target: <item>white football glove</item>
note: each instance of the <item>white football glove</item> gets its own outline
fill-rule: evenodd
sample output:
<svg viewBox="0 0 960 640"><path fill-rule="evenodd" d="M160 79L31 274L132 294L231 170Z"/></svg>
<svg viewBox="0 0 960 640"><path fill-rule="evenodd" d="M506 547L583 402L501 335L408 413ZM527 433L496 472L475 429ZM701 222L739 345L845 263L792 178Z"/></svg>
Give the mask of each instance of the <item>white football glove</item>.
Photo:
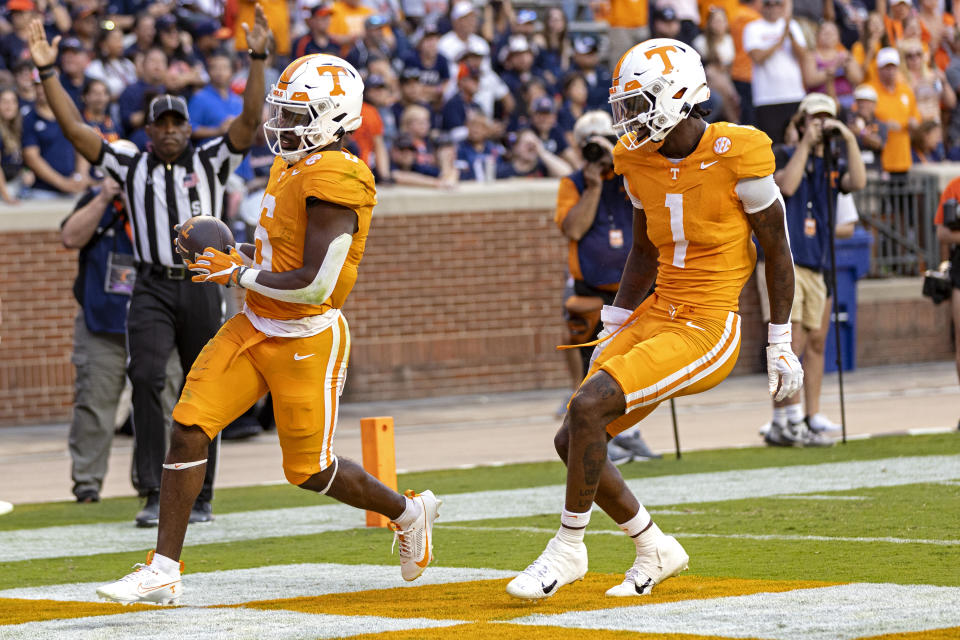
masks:
<svg viewBox="0 0 960 640"><path fill-rule="evenodd" d="M603 328L598 335L598 340L603 340L618 330L629 318L633 311L630 310L612 306L604 305L601 311L601 320L603 323ZM606 346L607 342L602 342L595 346L589 362L589 368L592 368L593 364Z"/></svg>
<svg viewBox="0 0 960 640"><path fill-rule="evenodd" d="M790 343L777 343L766 346L768 381L769 392L777 402L796 393L803 386L803 371L799 360L792 350Z"/></svg>

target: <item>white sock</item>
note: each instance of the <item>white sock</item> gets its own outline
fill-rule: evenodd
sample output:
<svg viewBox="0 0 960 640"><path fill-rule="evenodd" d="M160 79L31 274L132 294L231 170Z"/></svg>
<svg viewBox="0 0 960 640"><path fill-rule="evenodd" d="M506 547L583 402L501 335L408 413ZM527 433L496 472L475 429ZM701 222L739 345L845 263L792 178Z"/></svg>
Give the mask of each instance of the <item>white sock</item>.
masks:
<svg viewBox="0 0 960 640"><path fill-rule="evenodd" d="M407 530L417 519L421 514L422 509L420 503L408 497L404 496L406 504L405 508L402 514L393 522L403 531Z"/></svg>
<svg viewBox="0 0 960 640"><path fill-rule="evenodd" d="M790 423L794 423L803 422L804 416L802 404L798 403L786 406L785 406L787 418Z"/></svg>
<svg viewBox="0 0 960 640"><path fill-rule="evenodd" d="M656 553L656 542L664 535L657 525L651 522L650 526L642 533L634 538L635 543L638 555Z"/></svg>
<svg viewBox="0 0 960 640"><path fill-rule="evenodd" d="M582 543L586 528L589 523L591 512L579 513L569 511L564 509L561 516L561 526L556 537L569 544L575 544Z"/></svg>
<svg viewBox="0 0 960 640"><path fill-rule="evenodd" d="M772 422L778 425L783 426L787 425L787 410L784 406L784 408L774 408L773 413L773 418Z"/></svg>
<svg viewBox="0 0 960 640"><path fill-rule="evenodd" d="M180 576L180 562L169 558L158 553L154 553L153 558L150 564L151 567L169 576L178 577Z"/></svg>
<svg viewBox="0 0 960 640"><path fill-rule="evenodd" d="M634 517L627 521L618 525L625 534L632 539L636 538L640 533L650 525L652 520L647 510L641 504L638 511Z"/></svg>

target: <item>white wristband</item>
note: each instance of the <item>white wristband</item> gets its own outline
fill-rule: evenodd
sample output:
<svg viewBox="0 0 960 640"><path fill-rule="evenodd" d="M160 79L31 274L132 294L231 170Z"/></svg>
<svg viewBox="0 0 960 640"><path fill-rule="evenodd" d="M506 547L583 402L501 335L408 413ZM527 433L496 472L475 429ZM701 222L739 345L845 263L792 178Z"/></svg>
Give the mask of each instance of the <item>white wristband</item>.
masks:
<svg viewBox="0 0 960 640"><path fill-rule="evenodd" d="M780 324L768 323L768 344L791 343L792 341L792 323Z"/></svg>
<svg viewBox="0 0 960 640"><path fill-rule="evenodd" d="M631 310L613 306L604 305L601 310L601 320L605 326L606 325L618 327L628 320L632 312Z"/></svg>

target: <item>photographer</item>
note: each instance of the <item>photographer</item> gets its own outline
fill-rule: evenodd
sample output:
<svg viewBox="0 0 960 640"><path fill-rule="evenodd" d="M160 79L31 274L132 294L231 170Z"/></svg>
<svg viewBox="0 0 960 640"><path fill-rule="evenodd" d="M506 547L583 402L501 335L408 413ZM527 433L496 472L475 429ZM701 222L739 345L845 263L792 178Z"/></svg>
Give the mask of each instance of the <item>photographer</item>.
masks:
<svg viewBox="0 0 960 640"><path fill-rule="evenodd" d="M837 189L844 194L863 189L867 180L856 136L836 116L836 102L826 94L812 93L804 98L793 121L800 139L796 147L782 150L790 159L773 176L784 197L788 232L795 268L795 293L791 316L794 353L802 357L807 347L822 353L825 322L829 327L829 313L824 313L828 298L824 270L829 267L830 241L828 197L837 198ZM829 446L834 443L811 427L811 416L804 414L802 402L806 398L808 412L819 405L819 391L823 373L822 358L815 358L820 367L804 366L805 382L804 392L774 403L774 414L770 429L765 436L767 444L775 446Z"/></svg>
<svg viewBox="0 0 960 640"><path fill-rule="evenodd" d="M937 238L941 246L941 255L948 255L950 259L946 268L951 290L947 289L940 298L934 297L935 302L940 302L947 296L951 297L957 372L960 379L960 295L956 291L960 286L960 208L957 203L960 198L960 178L955 178L947 186L942 194L934 222L937 230ZM957 428L960 430L960 421Z"/></svg>
<svg viewBox="0 0 960 640"><path fill-rule="evenodd" d="M574 280L574 294L565 301L571 344L583 344L596 339L601 328L602 307L612 304L617 292L625 263L633 242L633 205L625 190L622 179L613 172L613 148L617 141L610 115L603 111L591 111L584 114L576 121L573 132L575 143L585 161L583 168L561 179L559 187L555 220L564 236L569 240L569 271ZM616 463L626 462L633 458L632 450L640 458L654 457L636 433L635 437L620 435L621 441L609 447L610 458ZM580 348L583 376L588 372L592 349ZM638 448L623 451L628 443Z"/></svg>

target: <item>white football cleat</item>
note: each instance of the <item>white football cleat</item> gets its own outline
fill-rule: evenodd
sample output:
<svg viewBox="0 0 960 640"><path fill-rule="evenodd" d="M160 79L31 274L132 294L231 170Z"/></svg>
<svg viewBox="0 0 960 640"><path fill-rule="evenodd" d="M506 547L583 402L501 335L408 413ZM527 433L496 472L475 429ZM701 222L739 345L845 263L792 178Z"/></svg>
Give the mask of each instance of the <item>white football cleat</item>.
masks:
<svg viewBox="0 0 960 640"><path fill-rule="evenodd" d="M586 547L582 542L572 545L554 537L540 556L522 572L515 577L506 587L507 593L516 598L531 600L540 600L551 596L561 587L578 580L582 580L588 569L588 556Z"/></svg>
<svg viewBox="0 0 960 640"><path fill-rule="evenodd" d="M103 599L126 604L141 603L153 603L165 605L177 605L183 592L180 576L172 576L158 570L150 565L153 552L148 555L148 564L136 564L133 572L113 583L102 586L97 589L97 594Z"/></svg>
<svg viewBox="0 0 960 640"><path fill-rule="evenodd" d="M398 526L392 522L388 525L395 532L394 543L399 542L399 551L401 566L401 574L404 580L412 581L418 578L433 559L432 547L433 543L432 527L434 521L438 516L438 510L442 503L431 491L424 491L420 495L409 489L405 494L408 498L421 502L421 514L414 523L407 530L400 530Z"/></svg>
<svg viewBox="0 0 960 640"><path fill-rule="evenodd" d="M672 536L662 535L657 541L656 553L638 555L632 567L626 572L624 581L606 592L606 596L640 596L649 594L654 586L688 568L689 556L677 540Z"/></svg>

